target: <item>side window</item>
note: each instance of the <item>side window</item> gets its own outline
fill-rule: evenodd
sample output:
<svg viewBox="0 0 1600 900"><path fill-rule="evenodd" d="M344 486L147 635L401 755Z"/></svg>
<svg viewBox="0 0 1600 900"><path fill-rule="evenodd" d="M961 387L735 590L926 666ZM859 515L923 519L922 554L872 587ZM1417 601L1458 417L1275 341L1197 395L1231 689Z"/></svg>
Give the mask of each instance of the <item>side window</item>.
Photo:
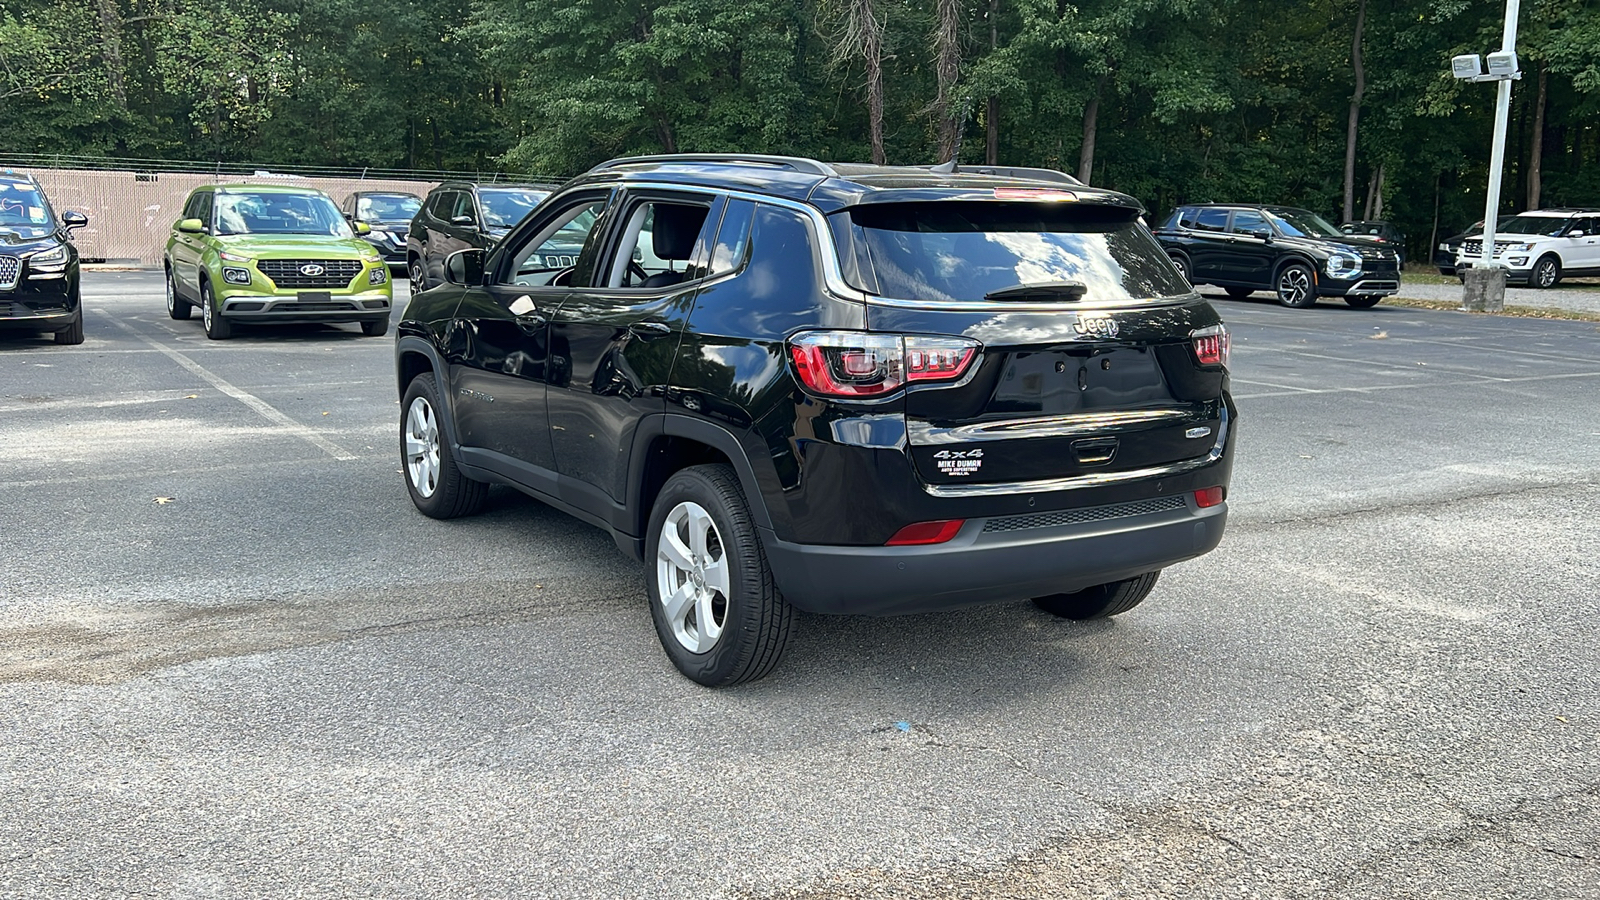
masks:
<svg viewBox="0 0 1600 900"><path fill-rule="evenodd" d="M750 230L756 204L749 201L731 200L727 205L713 248L709 275L716 276L736 271L742 267L748 255Z"/></svg>
<svg viewBox="0 0 1600 900"><path fill-rule="evenodd" d="M1252 234L1262 231L1270 233L1271 229L1263 215L1259 212L1251 210L1238 210L1233 213L1232 223L1230 231L1237 234Z"/></svg>
<svg viewBox="0 0 1600 900"><path fill-rule="evenodd" d="M644 200L631 205L603 286L615 288L656 288L667 287L700 277L699 273L691 270L696 260L703 258L710 205L668 200Z"/></svg>
<svg viewBox="0 0 1600 900"><path fill-rule="evenodd" d="M1186 207L1178 210L1173 214L1173 220L1178 228L1192 230L1197 228L1196 218L1197 210L1193 208ZM1168 227L1174 227L1170 222Z"/></svg>
<svg viewBox="0 0 1600 900"><path fill-rule="evenodd" d="M436 220L448 221L451 215L451 210L455 200L456 192L450 191L440 191L433 195L429 202L428 209L429 214Z"/></svg>
<svg viewBox="0 0 1600 900"><path fill-rule="evenodd" d="M1204 208L1197 211L1192 226L1193 230L1213 232L1222 232L1227 228L1228 210L1213 208Z"/></svg>
<svg viewBox="0 0 1600 900"><path fill-rule="evenodd" d="M204 191L196 195L196 209L192 217L201 219L207 232L212 229L213 193L209 191Z"/></svg>
<svg viewBox="0 0 1600 900"><path fill-rule="evenodd" d="M502 277L502 282L525 286L548 286L556 276L575 267L599 221L607 203L606 197L592 197L571 204L530 238L522 248L513 254L507 271Z"/></svg>
<svg viewBox="0 0 1600 900"><path fill-rule="evenodd" d="M1580 232L1584 236L1594 236L1597 220L1593 218L1580 218L1575 221L1569 230L1568 234L1572 236L1578 236Z"/></svg>
<svg viewBox="0 0 1600 900"><path fill-rule="evenodd" d="M456 192L455 197L455 202L448 217L452 221L461 217L467 217L471 221L463 224L478 224L480 220L475 205L473 195L469 192Z"/></svg>

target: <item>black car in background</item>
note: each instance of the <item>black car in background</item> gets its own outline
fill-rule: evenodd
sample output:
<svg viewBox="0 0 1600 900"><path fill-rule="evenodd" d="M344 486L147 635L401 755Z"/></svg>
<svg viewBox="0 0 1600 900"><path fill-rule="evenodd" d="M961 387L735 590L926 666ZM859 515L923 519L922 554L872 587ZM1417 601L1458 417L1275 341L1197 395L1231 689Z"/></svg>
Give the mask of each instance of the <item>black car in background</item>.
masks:
<svg viewBox="0 0 1600 900"><path fill-rule="evenodd" d="M350 223L364 222L372 229L363 237L377 248L389 267L405 267L407 262L406 241L412 219L421 207L423 200L412 193L387 191L365 191L349 194L340 206L343 214Z"/></svg>
<svg viewBox="0 0 1600 900"><path fill-rule="evenodd" d="M396 348L403 478L414 506L435 519L468 515L482 508L489 483L507 484L609 532L624 552L646 563L647 599L662 647L683 675L710 686L763 677L777 664L790 635L793 611L886 615L1028 599L1053 616L1086 620L1125 613L1148 595L1163 567L1209 552L1222 538L1237 414L1228 390L1228 333L1215 310L1186 283L1144 225L1137 200L1038 169L994 175L772 157L689 155L614 160L569 183L488 251L469 249L448 258L446 286L413 295L399 325Z"/></svg>
<svg viewBox="0 0 1600 900"><path fill-rule="evenodd" d="M553 189L552 185L529 184L496 184L461 182L446 182L432 189L412 219L406 241L406 262L412 292L420 292L444 282L444 261L451 253L468 248L488 249L532 211Z"/></svg>
<svg viewBox="0 0 1600 900"><path fill-rule="evenodd" d="M1405 250L1405 235L1394 224L1380 220L1364 220L1344 223L1340 227L1341 233L1354 237L1362 237L1387 246L1395 251L1402 269L1406 255Z"/></svg>
<svg viewBox="0 0 1600 900"><path fill-rule="evenodd" d="M56 344L75 345L84 342L83 314L80 299L80 266L78 252L69 239L72 231L87 224L87 216L71 210L56 215L39 183L31 176L7 171L0 174L0 329L53 332Z"/></svg>
<svg viewBox="0 0 1600 900"><path fill-rule="evenodd" d="M1484 222L1480 220L1466 230L1448 237L1438 242L1433 249L1432 261L1442 275L1450 276L1457 274L1456 259L1462 243L1470 237L1482 234Z"/></svg>
<svg viewBox="0 0 1600 900"><path fill-rule="evenodd" d="M1179 207L1155 233L1163 248L1191 283L1222 286L1231 297L1243 298L1259 290L1273 291L1281 305L1296 308L1312 307L1320 296L1341 297L1351 307L1368 308L1400 289L1399 261L1396 252L1366 239L1349 237L1314 213L1291 207L1258 205L1196 204Z"/></svg>

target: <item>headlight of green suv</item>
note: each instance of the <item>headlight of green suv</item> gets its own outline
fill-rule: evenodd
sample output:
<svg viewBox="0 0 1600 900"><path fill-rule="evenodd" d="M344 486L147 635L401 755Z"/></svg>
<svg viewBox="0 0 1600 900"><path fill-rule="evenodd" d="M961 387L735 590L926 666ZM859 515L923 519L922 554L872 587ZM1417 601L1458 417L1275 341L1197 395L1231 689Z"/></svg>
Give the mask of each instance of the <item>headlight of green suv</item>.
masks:
<svg viewBox="0 0 1600 900"><path fill-rule="evenodd" d="M237 285L249 285L253 279L249 269L241 267L229 266L223 266L221 270L223 279L225 283Z"/></svg>

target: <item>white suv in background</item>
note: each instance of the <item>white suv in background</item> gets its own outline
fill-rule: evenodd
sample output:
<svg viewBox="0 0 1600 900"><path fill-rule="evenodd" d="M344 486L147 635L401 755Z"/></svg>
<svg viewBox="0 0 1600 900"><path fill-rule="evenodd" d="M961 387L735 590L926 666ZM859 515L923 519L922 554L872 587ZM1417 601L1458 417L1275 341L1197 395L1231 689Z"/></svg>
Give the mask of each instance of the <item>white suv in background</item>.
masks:
<svg viewBox="0 0 1600 900"><path fill-rule="evenodd" d="M1551 209L1524 212L1498 224L1493 256L1508 272L1508 282L1543 288L1552 288L1564 277L1600 276L1600 210L1572 209ZM1457 274L1470 267L1483 265L1483 234L1478 232L1463 241L1457 254Z"/></svg>

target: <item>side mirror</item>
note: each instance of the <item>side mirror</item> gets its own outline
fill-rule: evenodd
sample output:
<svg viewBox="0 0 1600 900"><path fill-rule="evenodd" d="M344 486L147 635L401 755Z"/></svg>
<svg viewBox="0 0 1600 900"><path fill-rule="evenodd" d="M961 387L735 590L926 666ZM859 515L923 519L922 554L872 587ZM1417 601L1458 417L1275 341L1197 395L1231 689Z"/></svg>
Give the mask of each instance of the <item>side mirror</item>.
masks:
<svg viewBox="0 0 1600 900"><path fill-rule="evenodd" d="M365 222L354 222L354 230L357 235L364 236L370 234L372 230L371 226Z"/></svg>
<svg viewBox="0 0 1600 900"><path fill-rule="evenodd" d="M177 226L178 231L185 233L194 234L203 233L205 226L203 221L198 218L188 218L180 221Z"/></svg>
<svg viewBox="0 0 1600 900"><path fill-rule="evenodd" d="M452 224L465 226L475 224L473 217L469 215L459 215L451 218L450 221Z"/></svg>
<svg viewBox="0 0 1600 900"><path fill-rule="evenodd" d="M453 252L445 260L445 275L448 283L460 285L477 285L483 282L485 258L485 252L481 249L474 248Z"/></svg>
<svg viewBox="0 0 1600 900"><path fill-rule="evenodd" d="M1255 229L1250 232L1252 235L1262 239L1267 242L1271 242L1272 238L1272 232L1268 229Z"/></svg>
<svg viewBox="0 0 1600 900"><path fill-rule="evenodd" d="M1587 235L1585 231L1580 229L1569 232L1568 237L1583 237Z"/></svg>
<svg viewBox="0 0 1600 900"><path fill-rule="evenodd" d="M86 226L89 220L86 215L80 212L68 210L62 213L61 220L63 227L68 231Z"/></svg>

